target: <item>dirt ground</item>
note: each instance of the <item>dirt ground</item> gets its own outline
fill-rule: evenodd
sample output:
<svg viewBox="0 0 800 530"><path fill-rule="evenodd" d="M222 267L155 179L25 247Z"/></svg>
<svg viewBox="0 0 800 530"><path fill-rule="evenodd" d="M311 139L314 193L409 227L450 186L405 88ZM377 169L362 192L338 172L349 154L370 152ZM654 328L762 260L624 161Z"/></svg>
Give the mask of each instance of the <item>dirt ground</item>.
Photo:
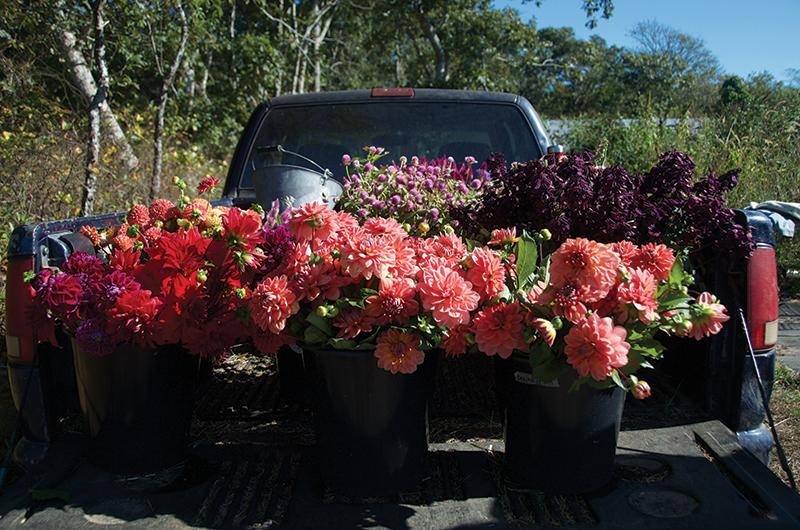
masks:
<svg viewBox="0 0 800 530"><path fill-rule="evenodd" d="M800 479L800 373L779 364L776 369L776 380L771 401L771 407L779 437L781 441L790 467L795 477ZM781 468L776 450L774 449L769 467L789 485L788 477Z"/></svg>

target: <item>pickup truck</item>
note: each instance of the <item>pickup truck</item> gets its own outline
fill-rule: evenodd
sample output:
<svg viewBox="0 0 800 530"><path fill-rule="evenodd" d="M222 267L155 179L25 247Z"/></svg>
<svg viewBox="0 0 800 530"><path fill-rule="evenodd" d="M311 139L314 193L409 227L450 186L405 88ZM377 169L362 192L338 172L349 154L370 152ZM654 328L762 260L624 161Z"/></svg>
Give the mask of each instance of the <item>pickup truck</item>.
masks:
<svg viewBox="0 0 800 530"><path fill-rule="evenodd" d="M618 450L618 477L611 489L589 497L553 497L507 489L496 473L503 437L491 391L466 397L453 381L462 378L490 379L491 368L480 360L465 368L442 367L451 372L442 384L461 399L458 406L439 396L431 408L431 478L410 495L358 504L331 497L314 480L313 463L303 456L309 433L305 413L280 395L273 360L235 354L206 379L193 431L195 456L179 487L138 493L82 462L79 452L80 428L76 428L77 397L69 341L62 337L58 348L40 341L46 331L29 327L26 317L30 302L23 278L27 271L60 265L72 251L89 250L91 245L76 231L82 226L107 226L121 221L122 213L20 226L13 232L8 251L6 359L8 376L22 431L13 451L13 460L23 472L0 504L0 527L26 521L50 528L129 521L140 527L187 524L208 527L342 527L499 528L514 524L573 525L577 527L734 528L800 526L800 499L765 467L773 444L751 356L734 317L715 338L695 344L677 340L663 365L662 402L628 403ZM338 176L344 175L341 157L366 145L382 146L394 157L415 155L486 158L491 152L503 152L508 161L527 161L554 151L540 118L529 101L517 95L485 92L398 88L282 96L257 106L244 129L230 163L220 204L247 206L255 201L253 174L270 161L263 147L281 146L280 154L298 153ZM737 221L750 229L757 248L751 257L732 260L709 257L712 266L697 279L711 288L729 308L742 307L761 377L771 389L777 340L778 292L774 240L770 218L758 211L741 210Z"/></svg>

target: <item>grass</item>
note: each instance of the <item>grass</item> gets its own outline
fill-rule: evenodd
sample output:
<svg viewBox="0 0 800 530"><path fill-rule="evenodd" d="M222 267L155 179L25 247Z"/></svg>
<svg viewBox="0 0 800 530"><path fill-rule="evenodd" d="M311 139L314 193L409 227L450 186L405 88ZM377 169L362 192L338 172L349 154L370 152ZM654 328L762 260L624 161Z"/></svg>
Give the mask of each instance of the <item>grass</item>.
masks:
<svg viewBox="0 0 800 530"><path fill-rule="evenodd" d="M796 479L800 479L800 373L779 363L776 367L776 377L771 400L771 407L776 424L777 431L781 441L790 467ZM776 451L773 450L770 466L774 473L779 476L788 486L788 478L781 468Z"/></svg>

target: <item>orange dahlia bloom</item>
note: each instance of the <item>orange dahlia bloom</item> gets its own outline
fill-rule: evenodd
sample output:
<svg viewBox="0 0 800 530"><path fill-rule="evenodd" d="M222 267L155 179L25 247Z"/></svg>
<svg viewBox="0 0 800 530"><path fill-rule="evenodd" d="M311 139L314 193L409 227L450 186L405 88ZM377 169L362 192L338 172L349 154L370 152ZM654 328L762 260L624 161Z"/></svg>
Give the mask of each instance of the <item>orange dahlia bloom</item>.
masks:
<svg viewBox="0 0 800 530"><path fill-rule="evenodd" d="M606 245L582 238L567 239L552 255L550 267L551 284L557 287L561 287L574 281L583 290L582 302L592 302L602 299L616 283L617 274L620 264L620 258Z"/></svg>
<svg viewBox="0 0 800 530"><path fill-rule="evenodd" d="M486 307L476 314L473 320L472 329L479 348L484 354L491 356L496 354L502 358L509 358L514 350L525 350L527 345L524 339L524 330L523 317L518 302L504 303Z"/></svg>
<svg viewBox="0 0 800 530"><path fill-rule="evenodd" d="M417 288L424 308L432 313L434 320L440 325L453 328L463 324L468 324L470 319L470 312L476 309L481 298L472 288L471 283L463 279L458 272L450 268L441 265L437 267L421 271Z"/></svg>
<svg viewBox="0 0 800 530"><path fill-rule="evenodd" d="M628 361L627 354L631 346L625 341L628 333L623 326L616 326L610 317L600 317L595 314L589 314L570 329L565 338L565 352L568 362L582 378L588 375L599 382L611 375L613 369L624 367Z"/></svg>
<svg viewBox="0 0 800 530"><path fill-rule="evenodd" d="M268 277L261 281L253 292L249 306L253 320L260 330L278 335L282 332L289 317L299 311L299 305L296 296L289 286L288 278L284 275L272 278Z"/></svg>
<svg viewBox="0 0 800 530"><path fill-rule="evenodd" d="M424 360L425 354L419 349L420 341L416 336L396 329L389 329L379 335L376 342L375 356L379 367L394 374L399 373L408 374L413 373Z"/></svg>

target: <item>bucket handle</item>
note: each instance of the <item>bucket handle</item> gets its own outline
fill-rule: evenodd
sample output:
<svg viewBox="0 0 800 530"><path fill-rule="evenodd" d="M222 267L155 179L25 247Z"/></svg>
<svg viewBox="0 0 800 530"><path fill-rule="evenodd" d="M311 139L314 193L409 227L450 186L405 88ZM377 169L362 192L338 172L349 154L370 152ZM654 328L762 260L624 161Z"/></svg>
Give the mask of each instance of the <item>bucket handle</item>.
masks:
<svg viewBox="0 0 800 530"><path fill-rule="evenodd" d="M255 148L260 152L273 152L275 151L292 155L310 163L321 171L321 184L324 186L328 179L333 177L332 172L328 169L321 166L311 159L296 152L285 149L282 145L278 144L273 145L263 146Z"/></svg>

